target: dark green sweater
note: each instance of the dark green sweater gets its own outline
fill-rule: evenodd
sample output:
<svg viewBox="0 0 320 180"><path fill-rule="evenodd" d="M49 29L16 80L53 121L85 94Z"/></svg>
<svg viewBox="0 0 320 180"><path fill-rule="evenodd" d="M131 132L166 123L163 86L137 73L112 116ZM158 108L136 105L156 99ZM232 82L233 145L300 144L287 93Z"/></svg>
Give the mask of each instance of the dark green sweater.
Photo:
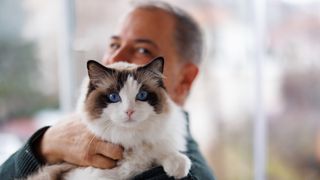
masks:
<svg viewBox="0 0 320 180"><path fill-rule="evenodd" d="M35 152L34 148L37 141L41 138L44 133L49 127L44 127L31 136L31 137L23 147L16 152L3 163L0 167L0 179L7 180L15 179L19 179L27 176L31 174L45 164L43 163ZM188 149L186 153L192 162L192 166L187 178L184 179L212 180L215 180L210 170L203 157L200 153L197 144L192 137L189 130L189 134L187 138L187 149ZM139 175L134 178L135 180L139 180L146 179L151 180L174 179L167 176L162 167L157 167L143 173Z"/></svg>

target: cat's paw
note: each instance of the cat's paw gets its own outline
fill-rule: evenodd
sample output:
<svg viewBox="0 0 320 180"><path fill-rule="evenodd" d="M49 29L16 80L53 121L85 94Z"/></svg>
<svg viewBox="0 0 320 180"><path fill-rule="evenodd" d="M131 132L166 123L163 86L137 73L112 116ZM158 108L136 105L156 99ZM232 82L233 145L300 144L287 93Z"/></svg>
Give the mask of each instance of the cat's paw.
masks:
<svg viewBox="0 0 320 180"><path fill-rule="evenodd" d="M172 176L178 179L185 177L188 173L191 167L191 162L189 158L185 155L179 153L172 156L169 156L164 160L162 166L163 164L164 171L168 174L166 175Z"/></svg>

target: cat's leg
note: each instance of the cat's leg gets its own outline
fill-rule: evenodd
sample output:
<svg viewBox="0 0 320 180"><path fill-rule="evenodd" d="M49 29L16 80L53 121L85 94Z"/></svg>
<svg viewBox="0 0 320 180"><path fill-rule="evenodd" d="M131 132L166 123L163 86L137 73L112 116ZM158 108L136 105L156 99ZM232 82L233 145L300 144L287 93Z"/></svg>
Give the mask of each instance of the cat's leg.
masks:
<svg viewBox="0 0 320 180"><path fill-rule="evenodd" d="M123 163L119 166L119 172L118 170L119 176L120 177L122 178L120 179L129 179L149 169L152 165L151 161L149 162L144 162L137 160L135 161L127 161Z"/></svg>
<svg viewBox="0 0 320 180"><path fill-rule="evenodd" d="M162 159L158 159L159 163L163 166L164 170L167 174L168 175L174 177L178 179L182 178L188 175L188 173L191 167L191 161L186 155L179 152L170 152L172 153L167 153L164 155L160 156L161 158Z"/></svg>

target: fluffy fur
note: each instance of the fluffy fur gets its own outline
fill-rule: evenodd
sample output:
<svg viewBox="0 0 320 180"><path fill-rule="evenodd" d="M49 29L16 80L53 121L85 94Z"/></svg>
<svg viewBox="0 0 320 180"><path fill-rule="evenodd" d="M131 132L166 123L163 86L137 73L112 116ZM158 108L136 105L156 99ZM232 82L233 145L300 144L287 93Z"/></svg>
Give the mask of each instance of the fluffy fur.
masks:
<svg viewBox="0 0 320 180"><path fill-rule="evenodd" d="M122 62L113 64L107 67L93 61L88 61L88 72L89 78L86 83L86 88L83 89L82 96L78 104L78 110L82 120L96 136L106 141L118 144L124 147L124 159L118 162L117 168L109 169L99 169L91 167L81 168L76 168L64 174L62 179L75 180L88 180L86 179L109 180L129 179L136 175L145 171L156 165L162 165L167 174L176 178L181 178L186 176L191 166L191 162L187 156L181 152L186 151L186 142L185 137L187 131L183 112L169 97L166 92L162 79L163 64L164 60L160 57L155 59L145 66L139 66ZM149 93L146 101L137 100L137 94L143 90ZM115 103L108 100L108 96L112 93L116 93L120 96L121 100ZM128 111L134 112L129 116Z"/></svg>

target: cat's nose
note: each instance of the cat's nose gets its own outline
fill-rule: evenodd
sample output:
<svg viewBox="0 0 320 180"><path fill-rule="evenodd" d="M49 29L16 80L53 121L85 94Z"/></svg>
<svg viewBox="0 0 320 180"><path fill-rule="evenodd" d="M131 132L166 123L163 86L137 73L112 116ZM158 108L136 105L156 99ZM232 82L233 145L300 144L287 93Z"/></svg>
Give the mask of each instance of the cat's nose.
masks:
<svg viewBox="0 0 320 180"><path fill-rule="evenodd" d="M128 112L126 112L129 117L131 117L131 116L134 112L134 110L130 109L128 110L126 111Z"/></svg>

